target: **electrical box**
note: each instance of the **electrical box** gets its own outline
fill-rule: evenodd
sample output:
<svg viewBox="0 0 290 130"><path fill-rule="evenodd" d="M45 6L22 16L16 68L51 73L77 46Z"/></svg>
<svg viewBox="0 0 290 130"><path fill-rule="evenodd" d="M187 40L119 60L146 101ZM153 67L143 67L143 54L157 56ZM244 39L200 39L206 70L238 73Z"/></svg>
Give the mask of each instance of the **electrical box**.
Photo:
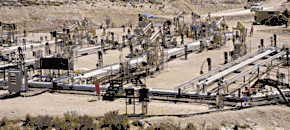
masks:
<svg viewBox="0 0 290 130"><path fill-rule="evenodd" d="M16 92L25 91L25 87L22 81L22 72L20 71L11 70L13 71L9 71L8 74L8 83L7 85L9 86L8 89L10 92Z"/></svg>
<svg viewBox="0 0 290 130"><path fill-rule="evenodd" d="M74 63L68 63L68 69L70 70L74 70Z"/></svg>

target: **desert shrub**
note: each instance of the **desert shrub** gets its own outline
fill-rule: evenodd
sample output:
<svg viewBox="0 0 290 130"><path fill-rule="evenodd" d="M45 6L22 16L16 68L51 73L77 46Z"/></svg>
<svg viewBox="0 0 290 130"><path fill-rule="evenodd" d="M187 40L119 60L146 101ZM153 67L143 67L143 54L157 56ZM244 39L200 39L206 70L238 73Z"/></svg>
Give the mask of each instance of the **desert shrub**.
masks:
<svg viewBox="0 0 290 130"><path fill-rule="evenodd" d="M48 119L49 121L49 117L47 116L43 116L39 115L38 117L37 115L37 118L32 119L32 123L36 129L44 129L48 128L47 124L49 123Z"/></svg>
<svg viewBox="0 0 290 130"><path fill-rule="evenodd" d="M55 129L59 129L61 126L62 119L59 117L55 117L52 122L52 127L57 128Z"/></svg>
<svg viewBox="0 0 290 130"><path fill-rule="evenodd" d="M223 123L221 123L221 126L227 126Z"/></svg>
<svg viewBox="0 0 290 130"><path fill-rule="evenodd" d="M191 123L188 123L188 124L185 129L186 130L196 130L195 126Z"/></svg>
<svg viewBox="0 0 290 130"><path fill-rule="evenodd" d="M26 126L33 127L33 123L31 122L33 118L28 114L26 114L25 120L23 122L23 126Z"/></svg>
<svg viewBox="0 0 290 130"><path fill-rule="evenodd" d="M118 113L117 111L111 111L107 113L106 113L103 118L102 121L102 126L104 127L108 127L114 123L114 119L113 121L114 117L115 117L119 114Z"/></svg>
<svg viewBox="0 0 290 130"><path fill-rule="evenodd" d="M85 129L91 128L93 125L93 121L94 119L93 118L88 116L89 115L83 115L85 116L80 116L79 119L79 123L80 123L82 128Z"/></svg>
<svg viewBox="0 0 290 130"><path fill-rule="evenodd" d="M131 124L135 126L138 126L143 128L143 124L138 120L136 120L131 123Z"/></svg>
<svg viewBox="0 0 290 130"><path fill-rule="evenodd" d="M181 128L177 126L176 126L173 124L165 123L167 124L161 123L160 122L159 126L155 126L155 127L152 126L147 128L146 130L157 130L155 129L164 130L181 130Z"/></svg>
<svg viewBox="0 0 290 130"><path fill-rule="evenodd" d="M251 127L247 124L245 124L244 123L243 128L249 128Z"/></svg>
<svg viewBox="0 0 290 130"><path fill-rule="evenodd" d="M19 119L14 119L16 120L12 120L8 121L10 122L14 125L21 122L21 120Z"/></svg>
<svg viewBox="0 0 290 130"><path fill-rule="evenodd" d="M8 121L6 117L3 117L1 121L0 122L0 127L8 125Z"/></svg>
<svg viewBox="0 0 290 130"><path fill-rule="evenodd" d="M102 129L104 127L109 127L113 129L128 129L129 127L129 120L128 116L124 115L118 115L118 112L116 111L113 111L106 113L103 119L102 120L102 127L101 125Z"/></svg>
<svg viewBox="0 0 290 130"><path fill-rule="evenodd" d="M113 129L120 129L118 130L123 129L128 129L129 127L129 120L128 116L124 115L117 115L114 119L115 122L113 123L112 128Z"/></svg>

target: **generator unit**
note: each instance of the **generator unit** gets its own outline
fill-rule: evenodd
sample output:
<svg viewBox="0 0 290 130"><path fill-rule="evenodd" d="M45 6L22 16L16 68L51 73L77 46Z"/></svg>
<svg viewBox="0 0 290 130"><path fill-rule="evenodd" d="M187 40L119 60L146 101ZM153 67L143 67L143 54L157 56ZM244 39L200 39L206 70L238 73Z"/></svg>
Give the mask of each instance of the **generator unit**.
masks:
<svg viewBox="0 0 290 130"><path fill-rule="evenodd" d="M27 70L24 71L24 72L20 70L10 70L8 73L8 81L7 86L8 84L8 90L10 93L13 92L23 92L28 91L28 85ZM24 79L23 81L23 77L24 75Z"/></svg>

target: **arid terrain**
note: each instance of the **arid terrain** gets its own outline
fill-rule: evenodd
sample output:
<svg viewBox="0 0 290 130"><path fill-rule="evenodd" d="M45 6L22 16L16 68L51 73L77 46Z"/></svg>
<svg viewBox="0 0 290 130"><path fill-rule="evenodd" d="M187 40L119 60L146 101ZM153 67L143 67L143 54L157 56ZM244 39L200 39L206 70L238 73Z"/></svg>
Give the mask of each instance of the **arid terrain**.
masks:
<svg viewBox="0 0 290 130"><path fill-rule="evenodd" d="M175 15L176 10L181 10L185 11L185 21L191 21L190 13L192 8L201 13L201 19L210 11L214 19L224 15L230 30L237 26L237 22L241 22L249 31L254 20L254 13L244 9L245 2L231 4L221 1L217 4L203 3L192 3L188 1L179 0L171 1L162 1L162 4L154 4L146 2L142 3L138 2L127 3L123 2L111 2L107 0L97 0L96 2L87 4L85 1L80 1L75 4L69 3L59 6L43 6L45 5L22 7L1 7L0 21L7 22L14 22L20 25L18 30L23 30L23 24L27 21L30 31L35 31L34 36L36 38L47 35L50 40L49 31L56 29L61 29L65 24L72 25L65 20L80 20L86 17L89 19L89 28L99 28L100 24L105 24L105 19L110 18L115 27L107 30L119 33L119 40L125 34L120 26L132 22L137 22L137 18L138 14L148 13L160 17L154 21L158 23L167 19L172 19ZM90 116L103 116L106 112L117 110L121 114L125 114L125 99L118 99L112 102L98 101L91 101L97 97L86 95L51 93L45 93L31 97L20 97L4 100L0 100L0 119L5 116L9 119L23 119L27 113L33 116L42 115L61 116L68 111L75 111L81 115L86 114ZM198 129L209 128L231 129L231 126L237 123L241 125L248 124L251 129L264 130L269 129L273 130L284 129L290 129L290 111L289 107L278 105L273 106L263 106L255 107L234 111L223 111L207 114L181 118L175 117L153 117L139 120L148 126L163 123L172 123L184 127L190 122L194 124ZM199 53L192 52L188 56L188 60L184 60L183 56L175 59L167 63L166 69L154 75L154 78L146 77L146 87L153 88L171 89L199 75L201 65L209 56L212 60L212 67L213 69L223 64L224 61L223 52L228 51L232 48L232 42L229 40L227 44L219 49L206 51ZM211 106L205 104L195 103L178 103L155 101L148 103L148 114L187 114L211 110ZM260 39L264 39L266 45L270 45L270 38L275 32L277 35L277 41L278 47L282 47L283 43L289 45L290 30L284 26L276 26L254 25L254 35L246 38L251 41L251 46L257 47L260 43ZM95 69L97 61L97 54L90 55L78 58L75 64L75 70L80 69ZM290 4L285 4L286 0L267 0L262 2L265 8L280 10L285 8L289 8ZM104 65L111 64L120 61L119 56L120 52L117 50L109 50L104 57ZM136 113L141 113L141 104L136 104ZM129 48L123 50L123 56L129 54ZM128 106L128 113L133 113L133 106ZM101 35L102 29L97 29L97 35ZM207 73L207 65L202 69ZM185 42L191 42L193 39L186 39ZM5 93L7 90L0 90L0 93ZM255 122L251 124L247 119ZM32 54L28 54L27 57L32 57ZM133 86L131 83L124 86ZM136 127L131 127L131 129L139 129ZM32 33L29 33L29 37L32 37ZM165 7L159 10L163 6Z"/></svg>

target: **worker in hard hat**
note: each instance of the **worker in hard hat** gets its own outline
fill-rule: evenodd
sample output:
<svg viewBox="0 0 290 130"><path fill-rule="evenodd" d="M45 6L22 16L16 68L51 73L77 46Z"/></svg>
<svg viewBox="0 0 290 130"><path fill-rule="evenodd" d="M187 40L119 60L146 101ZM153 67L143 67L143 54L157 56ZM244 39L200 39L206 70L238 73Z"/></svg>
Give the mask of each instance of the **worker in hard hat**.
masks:
<svg viewBox="0 0 290 130"><path fill-rule="evenodd" d="M253 26L251 27L250 36L253 36L253 28L254 30Z"/></svg>

